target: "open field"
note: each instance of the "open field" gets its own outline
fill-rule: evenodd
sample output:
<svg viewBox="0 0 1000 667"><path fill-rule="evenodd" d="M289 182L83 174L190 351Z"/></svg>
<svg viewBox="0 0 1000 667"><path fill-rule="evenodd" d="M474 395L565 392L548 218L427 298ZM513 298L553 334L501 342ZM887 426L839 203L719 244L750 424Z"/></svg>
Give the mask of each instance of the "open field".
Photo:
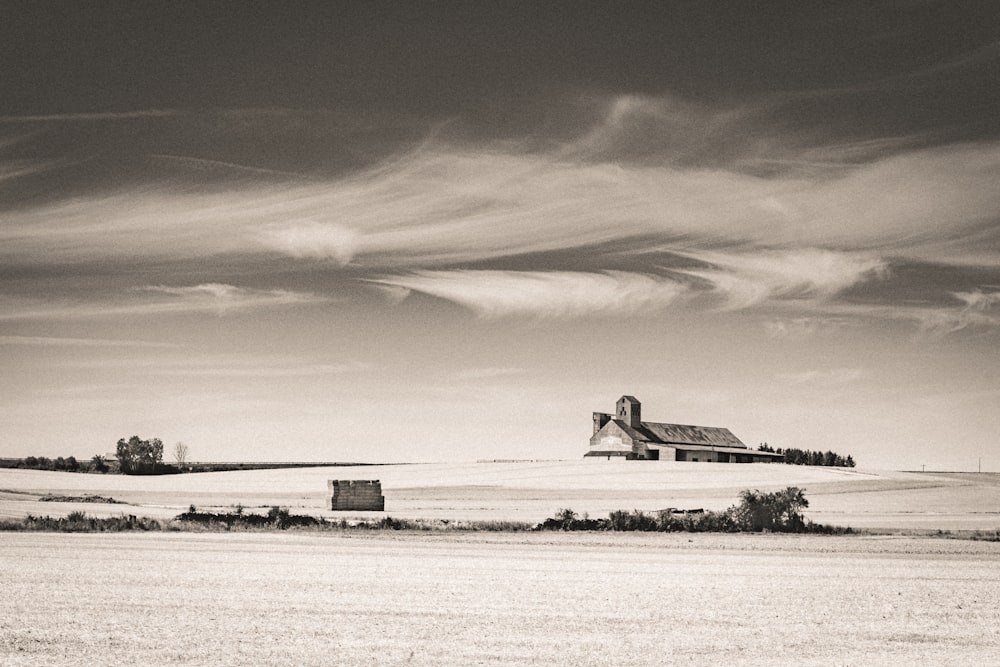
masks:
<svg viewBox="0 0 1000 667"><path fill-rule="evenodd" d="M0 542L0 581L5 611L0 617L0 663L7 665L297 665L368 664L459 665L484 664L645 665L668 664L911 664L970 665L995 664L1000 645L1000 544L919 538L789 536L537 533L527 534L383 533L347 536L285 533L161 534L5 534Z"/></svg>
<svg viewBox="0 0 1000 667"><path fill-rule="evenodd" d="M989 664L1000 650L1000 544L916 537L599 533L514 533L398 532L307 533L303 532L102 534L4 533L0 542L0 665L487 664L648 665L683 662L693 664ZM742 488L779 489L792 484L806 488L814 521L891 530L1000 528L1000 477L994 475L864 472L795 466L573 461L565 462L453 464L245 471L140 478L0 469L0 516L62 514L174 516L192 503L204 508L287 506L302 514L345 516L325 510L327 478L381 478L389 515L400 518L542 520L564 506L599 516L613 509L725 508ZM43 494L111 497L129 504L40 502Z"/></svg>
<svg viewBox="0 0 1000 667"><path fill-rule="evenodd" d="M28 514L60 516L76 510L95 516L134 514L169 519L193 504L201 508L230 508L240 503L249 509L281 505L300 513L328 517L345 515L327 511L327 479L381 479L386 501L386 514L400 518L541 521L562 507L600 517L615 509L703 508L720 510L734 503L741 488L773 490L791 486L803 487L811 504L807 516L817 522L859 528L930 530L995 530L1000 528L1000 475L964 473L908 473L776 465L603 461L556 461L516 463L461 463L239 471L146 477L0 469L0 517L17 518ZM38 502L44 494L75 496L89 494L115 498L129 504ZM349 516L380 516L376 513L353 513Z"/></svg>

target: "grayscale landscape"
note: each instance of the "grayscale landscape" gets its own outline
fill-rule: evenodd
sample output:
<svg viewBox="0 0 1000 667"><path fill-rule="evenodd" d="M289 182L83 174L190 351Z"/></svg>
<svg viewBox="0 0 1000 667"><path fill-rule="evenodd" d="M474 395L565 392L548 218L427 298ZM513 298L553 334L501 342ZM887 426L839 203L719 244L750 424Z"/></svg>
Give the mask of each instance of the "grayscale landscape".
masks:
<svg viewBox="0 0 1000 667"><path fill-rule="evenodd" d="M1000 642L1000 5L970 0L843 2L330 1L270 2L10 0L0 11L0 665L911 665L994 665Z"/></svg>

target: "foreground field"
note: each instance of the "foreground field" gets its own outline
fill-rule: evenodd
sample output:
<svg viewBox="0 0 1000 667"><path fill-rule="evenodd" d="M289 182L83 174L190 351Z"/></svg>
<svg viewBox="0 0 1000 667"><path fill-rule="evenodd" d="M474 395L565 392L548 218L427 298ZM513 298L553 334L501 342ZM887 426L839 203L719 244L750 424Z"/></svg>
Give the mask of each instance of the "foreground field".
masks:
<svg viewBox="0 0 1000 667"><path fill-rule="evenodd" d="M81 510L93 516L136 514L168 519L194 504L201 508L231 508L239 503L249 509L281 505L305 514L335 516L327 510L327 479L380 479L386 499L386 513L399 518L459 520L507 520L539 522L563 507L601 517L616 509L653 511L672 507L722 510L735 502L740 489L776 490L789 486L805 487L810 504L807 516L817 522L859 528L930 530L995 530L1000 528L1000 475L911 473L761 464L750 465L697 463L600 461L574 461L511 463L461 463L241 471L149 477L60 473L28 470L0 470L0 517L17 518L30 514L58 516ZM126 505L39 502L44 494L75 496L90 494L113 497Z"/></svg>
<svg viewBox="0 0 1000 667"><path fill-rule="evenodd" d="M922 538L839 538L811 536L522 534L518 535L394 534L344 536L271 534L6 534L0 542L0 585L4 603L0 618L0 665L150 665L173 664L252 665L412 664L420 665L519 664L601 665L716 664L995 664L1000 645L1000 544Z"/></svg>

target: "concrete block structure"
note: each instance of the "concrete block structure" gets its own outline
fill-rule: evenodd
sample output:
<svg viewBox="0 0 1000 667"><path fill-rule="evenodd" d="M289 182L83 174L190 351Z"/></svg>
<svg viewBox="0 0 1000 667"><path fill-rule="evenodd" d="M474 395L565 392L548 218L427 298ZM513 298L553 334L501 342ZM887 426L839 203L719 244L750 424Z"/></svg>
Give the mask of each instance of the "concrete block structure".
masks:
<svg viewBox="0 0 1000 667"><path fill-rule="evenodd" d="M631 460L658 460L704 462L739 463L781 462L784 457L780 454L751 450L727 428L696 426L642 421L641 404L634 396L624 395L617 402L615 415L599 412L593 413L593 433L586 457L624 457Z"/></svg>
<svg viewBox="0 0 1000 667"><path fill-rule="evenodd" d="M331 494L331 510L384 511L384 498L379 480L328 480L328 487Z"/></svg>

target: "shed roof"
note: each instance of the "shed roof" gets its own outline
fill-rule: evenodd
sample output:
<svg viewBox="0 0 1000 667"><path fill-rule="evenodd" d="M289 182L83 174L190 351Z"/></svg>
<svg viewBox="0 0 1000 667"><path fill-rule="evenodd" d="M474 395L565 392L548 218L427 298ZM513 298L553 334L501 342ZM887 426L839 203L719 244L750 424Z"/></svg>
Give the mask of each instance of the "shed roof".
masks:
<svg viewBox="0 0 1000 667"><path fill-rule="evenodd" d="M729 429L722 427L709 427L649 422L641 422L638 428L632 429L644 436L639 439L652 443L659 444L703 445L710 446L735 448L746 450L746 445L735 436Z"/></svg>

